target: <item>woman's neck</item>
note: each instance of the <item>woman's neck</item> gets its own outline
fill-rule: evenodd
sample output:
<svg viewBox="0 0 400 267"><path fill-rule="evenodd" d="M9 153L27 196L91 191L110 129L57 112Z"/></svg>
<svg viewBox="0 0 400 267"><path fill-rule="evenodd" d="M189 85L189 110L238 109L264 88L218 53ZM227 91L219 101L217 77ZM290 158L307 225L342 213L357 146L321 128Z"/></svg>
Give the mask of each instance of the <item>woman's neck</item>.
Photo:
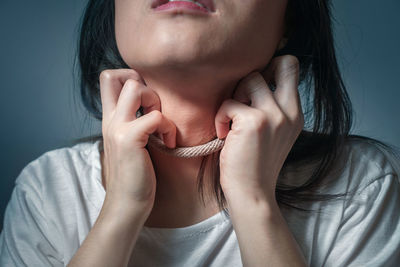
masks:
<svg viewBox="0 0 400 267"><path fill-rule="evenodd" d="M222 103L225 99L231 98L237 81L229 82L223 82L217 79L206 79L204 78L190 79L189 75L183 76L181 75L174 79L174 75L170 74L167 76L159 76L154 79L153 75L150 77L142 76L146 82L146 86L157 93L160 99L162 114L170 120L176 125L176 143L178 147L187 146L193 146L206 143L216 137L215 122L215 116Z"/></svg>
<svg viewBox="0 0 400 267"><path fill-rule="evenodd" d="M216 113L224 100L232 97L237 81L222 83L211 79L201 79L193 81L183 79L175 80L165 78L156 80L142 75L148 87L156 92L160 98L162 114L176 125L176 146L194 146L206 143L216 137L215 122ZM157 179L156 201L154 205L154 211L149 220L153 220L153 225L157 225L157 218L162 218L163 211L168 210L177 216L193 222L200 218L205 219L216 213L218 209L214 199L206 196L209 201L204 208L200 200L197 188L197 177L203 157L187 158L180 158L168 155L148 146L149 153L152 159ZM211 179L210 162L208 161L204 174L205 183Z"/></svg>

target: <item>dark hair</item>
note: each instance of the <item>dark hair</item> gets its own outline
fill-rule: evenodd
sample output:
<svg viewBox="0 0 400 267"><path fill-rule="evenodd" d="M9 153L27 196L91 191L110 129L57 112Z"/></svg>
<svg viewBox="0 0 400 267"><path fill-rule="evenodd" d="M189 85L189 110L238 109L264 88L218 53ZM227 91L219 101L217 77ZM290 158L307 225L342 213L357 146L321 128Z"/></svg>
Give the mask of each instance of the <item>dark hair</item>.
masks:
<svg viewBox="0 0 400 267"><path fill-rule="evenodd" d="M286 36L288 40L286 46L274 55L278 56L288 54L296 56L299 60L300 68L300 88L308 102L303 104L306 130L302 131L291 150L282 168L280 176L283 177L287 168L292 165L304 166L309 163L316 163L311 175L304 184L297 186L290 186L278 183L276 189L276 198L279 203L303 211L311 211L293 204L306 201L322 201L339 199L352 193L347 191L341 194L319 194L316 189L327 181L346 140L357 139L371 141L389 150L394 149L390 145L372 138L356 135L349 135L352 125L353 110L337 64L332 30L331 11L331 2L327 0L289 0L286 15L286 23L287 27ZM99 83L99 73L105 69L129 68L120 55L116 44L114 26L114 0L89 0L82 19L78 49L80 72L80 95L84 105L90 115L98 120L102 120L102 113ZM211 184L220 208L226 212L226 201L219 183L219 151L211 155L212 161L212 169L214 180ZM198 189L203 199L203 175L208 157L203 157L198 177ZM76 139L75 142L102 140L102 135ZM313 98L309 100L312 94Z"/></svg>

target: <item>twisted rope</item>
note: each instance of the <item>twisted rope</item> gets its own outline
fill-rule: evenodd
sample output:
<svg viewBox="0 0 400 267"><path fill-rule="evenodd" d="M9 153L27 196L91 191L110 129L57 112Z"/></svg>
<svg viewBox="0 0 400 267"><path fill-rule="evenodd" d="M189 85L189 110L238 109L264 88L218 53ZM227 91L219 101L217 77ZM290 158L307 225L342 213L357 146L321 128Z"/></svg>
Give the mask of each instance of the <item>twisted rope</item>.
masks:
<svg viewBox="0 0 400 267"><path fill-rule="evenodd" d="M180 157L188 158L208 155L222 149L224 144L224 140L217 138L205 144L200 145L191 147L177 147L172 149L165 146L162 140L152 134L149 136L149 140L148 145L154 147L163 152L173 156Z"/></svg>
<svg viewBox="0 0 400 267"><path fill-rule="evenodd" d="M149 135L148 145L157 149L162 152L172 156L187 158L203 156L211 154L217 151L221 150L224 145L225 141L218 138L218 137L204 144L196 146L190 147L182 147L170 148L166 146L162 140L153 134ZM137 113L137 117L143 116L140 110Z"/></svg>

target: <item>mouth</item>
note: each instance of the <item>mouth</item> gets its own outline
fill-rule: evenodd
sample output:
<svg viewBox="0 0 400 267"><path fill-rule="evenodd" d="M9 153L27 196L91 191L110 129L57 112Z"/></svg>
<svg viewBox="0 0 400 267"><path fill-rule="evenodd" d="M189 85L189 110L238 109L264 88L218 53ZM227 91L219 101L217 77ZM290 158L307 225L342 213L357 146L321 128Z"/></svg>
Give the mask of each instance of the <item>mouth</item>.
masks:
<svg viewBox="0 0 400 267"><path fill-rule="evenodd" d="M179 0L181 1L185 1L192 2L200 6L202 6L206 8L209 12L215 12L214 0ZM156 8L160 6L169 2L176 1L178 0L152 0L151 8L155 9Z"/></svg>

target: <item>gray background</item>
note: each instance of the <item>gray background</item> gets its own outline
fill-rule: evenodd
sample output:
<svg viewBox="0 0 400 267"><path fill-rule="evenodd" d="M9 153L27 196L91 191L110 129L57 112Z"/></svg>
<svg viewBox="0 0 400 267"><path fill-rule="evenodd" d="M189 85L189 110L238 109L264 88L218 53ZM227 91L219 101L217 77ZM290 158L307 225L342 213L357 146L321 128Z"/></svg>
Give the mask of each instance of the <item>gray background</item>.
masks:
<svg viewBox="0 0 400 267"><path fill-rule="evenodd" d="M60 1L40 0L34 1L0 0L0 76L1 80L0 87L0 146L2 150L0 157L1 174L0 187L0 229L2 229L4 211L10 197L16 178L24 166L47 151L68 145L71 139L97 133L101 130L101 124L88 117L78 99L73 92L77 84L72 73L78 25L85 1L69 0ZM400 95L400 87L397 82L400 75L400 56L398 52L400 46L399 23L400 0L371 1L367 0L333 0L338 57L345 82L355 109L355 123L352 133L373 137L400 146L400 108L398 102Z"/></svg>

